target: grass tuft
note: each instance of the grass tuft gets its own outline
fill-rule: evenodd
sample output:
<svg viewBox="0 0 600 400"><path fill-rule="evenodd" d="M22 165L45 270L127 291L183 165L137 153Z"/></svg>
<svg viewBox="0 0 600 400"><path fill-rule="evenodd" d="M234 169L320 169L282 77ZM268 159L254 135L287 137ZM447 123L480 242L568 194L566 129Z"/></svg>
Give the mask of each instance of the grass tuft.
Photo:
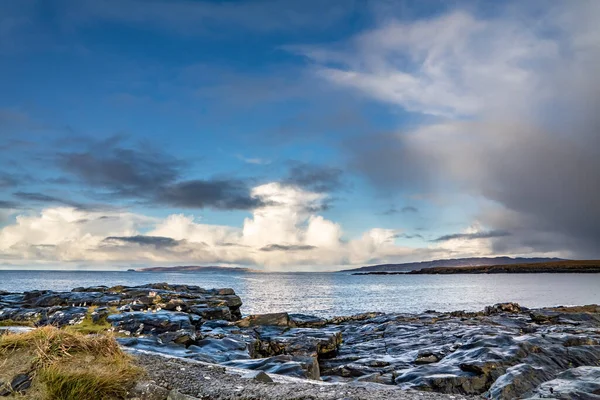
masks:
<svg viewBox="0 0 600 400"><path fill-rule="evenodd" d="M120 399L126 398L129 389L137 377L137 370L126 364L120 365L112 365L112 369L90 370L77 370L57 364L45 368L40 371L39 378L44 383L48 398L59 400L71 400L76 399L97 400Z"/></svg>
<svg viewBox="0 0 600 400"><path fill-rule="evenodd" d="M34 386L40 393L44 393L43 399L70 400L81 399L100 400L125 398L129 389L140 374L141 370L133 364L130 356L123 352L111 334L86 335L78 332L62 330L55 327L47 326L24 333L11 333L0 336L0 367L4 362L6 367L11 359L17 358L21 360L11 373L0 371L0 376L4 373L9 375L27 370L34 376Z"/></svg>

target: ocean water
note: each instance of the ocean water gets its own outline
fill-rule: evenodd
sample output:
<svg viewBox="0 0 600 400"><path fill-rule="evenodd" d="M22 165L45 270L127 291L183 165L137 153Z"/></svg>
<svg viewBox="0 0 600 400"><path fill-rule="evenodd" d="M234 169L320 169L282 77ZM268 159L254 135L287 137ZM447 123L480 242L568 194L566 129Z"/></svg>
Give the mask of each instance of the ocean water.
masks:
<svg viewBox="0 0 600 400"><path fill-rule="evenodd" d="M600 274L503 274L481 275L382 275L359 276L342 273L267 273L230 272L224 273L167 273L94 271L0 271L0 290L16 292L39 289L66 291L79 286L106 285L139 285L156 282L162 282L197 285L207 288L232 287L243 300L242 313L247 314L285 311L323 316L350 315L369 311L418 313L427 310L449 311L458 310L476 311L494 303L514 301L528 307L595 304L600 303Z"/></svg>

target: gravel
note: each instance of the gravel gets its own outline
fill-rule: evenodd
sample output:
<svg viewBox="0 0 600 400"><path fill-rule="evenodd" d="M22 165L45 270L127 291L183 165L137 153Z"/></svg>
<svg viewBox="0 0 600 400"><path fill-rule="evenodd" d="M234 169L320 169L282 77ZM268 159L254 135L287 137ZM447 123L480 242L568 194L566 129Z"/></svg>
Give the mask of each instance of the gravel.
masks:
<svg viewBox="0 0 600 400"><path fill-rule="evenodd" d="M273 379L274 383L265 383L252 379L253 374L248 374L247 370L226 367L189 360L170 358L153 354L136 354L137 363L147 371L148 378L152 380L161 387L200 399L223 400L285 400L304 399L327 400L331 399L342 400L356 400L360 399L377 400L391 399L406 400L452 399L457 400L477 398L465 396L401 390L392 386L368 383L356 384L335 384L291 378L273 374L268 375Z"/></svg>

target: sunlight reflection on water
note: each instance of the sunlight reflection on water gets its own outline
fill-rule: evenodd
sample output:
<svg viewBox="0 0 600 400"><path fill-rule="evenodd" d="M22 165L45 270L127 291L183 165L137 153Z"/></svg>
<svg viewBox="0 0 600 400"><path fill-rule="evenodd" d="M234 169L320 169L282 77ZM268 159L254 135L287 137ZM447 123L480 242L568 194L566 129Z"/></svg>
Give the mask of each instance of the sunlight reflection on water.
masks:
<svg viewBox="0 0 600 400"><path fill-rule="evenodd" d="M340 273L335 274L321 273L164 273L65 271L0 271L0 290L13 291L22 291L38 289L69 290L78 286L107 285L139 285L152 282L163 282L198 285L206 288L221 287L232 287L244 302L242 309L243 314L288 311L322 316L347 315L370 311L393 312L420 312L430 309L442 311L463 310L481 310L485 306L500 302L514 301L529 307L600 303L600 274L512 274L484 275L430 275L356 276Z"/></svg>

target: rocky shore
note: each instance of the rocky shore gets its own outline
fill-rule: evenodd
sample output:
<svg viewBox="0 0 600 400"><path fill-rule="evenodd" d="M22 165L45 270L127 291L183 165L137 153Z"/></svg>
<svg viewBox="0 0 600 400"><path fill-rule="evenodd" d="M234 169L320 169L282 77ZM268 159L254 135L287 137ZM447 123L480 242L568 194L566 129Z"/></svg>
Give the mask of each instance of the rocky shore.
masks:
<svg viewBox="0 0 600 400"><path fill-rule="evenodd" d="M70 292L35 291L22 293L0 293L0 326L34 326L53 325L92 333L107 330L114 331L123 347L137 356L158 389L167 389L160 396L175 398L175 390L184 395L205 398L438 398L425 392L437 392L457 399L466 396L482 396L495 399L530 398L600 398L600 306L593 306L527 309L514 303L497 304L477 313L428 311L421 314L382 314L372 313L328 319L285 313L241 316L242 300L230 289L205 289L195 286L160 283L135 287L105 287L77 288ZM276 380L288 377L284 386L300 385L292 392L266 380ZM245 378L227 371L260 371L268 373L249 375Z"/></svg>

